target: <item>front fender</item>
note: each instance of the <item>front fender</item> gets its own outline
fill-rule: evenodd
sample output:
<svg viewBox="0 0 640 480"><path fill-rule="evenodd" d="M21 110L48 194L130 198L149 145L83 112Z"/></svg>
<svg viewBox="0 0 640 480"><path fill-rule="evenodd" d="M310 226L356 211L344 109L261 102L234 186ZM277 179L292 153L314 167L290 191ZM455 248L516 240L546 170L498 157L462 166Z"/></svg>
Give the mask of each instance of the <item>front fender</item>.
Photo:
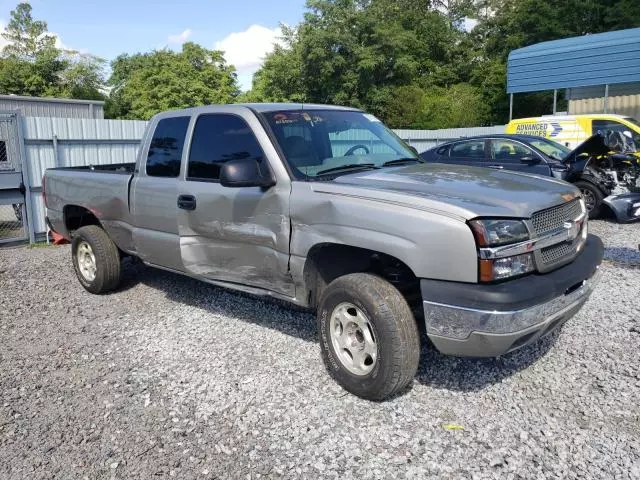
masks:
<svg viewBox="0 0 640 480"><path fill-rule="evenodd" d="M372 199L322 194L314 191L302 182L294 182L291 206L291 235L290 250L292 258L304 259L315 244L332 243L363 248L392 256L406 264L418 278L426 278L473 283L477 282L477 250L471 230L463 220L410 207L379 202ZM292 265L300 263L292 260Z"/></svg>

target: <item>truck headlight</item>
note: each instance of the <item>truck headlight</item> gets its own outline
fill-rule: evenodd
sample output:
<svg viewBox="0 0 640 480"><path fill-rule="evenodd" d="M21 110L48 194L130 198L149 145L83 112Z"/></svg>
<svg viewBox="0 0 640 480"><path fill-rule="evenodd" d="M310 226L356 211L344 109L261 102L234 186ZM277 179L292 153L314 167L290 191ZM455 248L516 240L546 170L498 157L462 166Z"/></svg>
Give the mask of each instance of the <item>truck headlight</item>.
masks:
<svg viewBox="0 0 640 480"><path fill-rule="evenodd" d="M535 270L535 266L532 252L502 258L487 260L480 260L479 265L480 273L479 278L481 282L491 282L522 275L529 273Z"/></svg>
<svg viewBox="0 0 640 480"><path fill-rule="evenodd" d="M494 219L474 220L469 222L474 234L477 243L479 247L491 247L504 245L524 241L529 239L529 233L524 222L520 220Z"/></svg>

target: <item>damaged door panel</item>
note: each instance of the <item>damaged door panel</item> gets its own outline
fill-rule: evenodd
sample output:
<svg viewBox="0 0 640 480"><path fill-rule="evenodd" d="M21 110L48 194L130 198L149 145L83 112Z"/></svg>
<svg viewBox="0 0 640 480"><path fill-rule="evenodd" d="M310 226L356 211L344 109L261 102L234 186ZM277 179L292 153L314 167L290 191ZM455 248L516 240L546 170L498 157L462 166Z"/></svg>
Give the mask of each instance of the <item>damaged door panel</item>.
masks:
<svg viewBox="0 0 640 480"><path fill-rule="evenodd" d="M229 113L212 113L198 116L194 126L186 166L185 179L180 182L178 194L178 222L180 253L184 269L190 274L210 279L252 285L293 297L294 290L288 270L289 231L290 227L288 219L290 187L285 181L270 188L253 187L229 188L220 184L221 167L230 160L251 160L266 162L264 151L247 122L240 116Z"/></svg>

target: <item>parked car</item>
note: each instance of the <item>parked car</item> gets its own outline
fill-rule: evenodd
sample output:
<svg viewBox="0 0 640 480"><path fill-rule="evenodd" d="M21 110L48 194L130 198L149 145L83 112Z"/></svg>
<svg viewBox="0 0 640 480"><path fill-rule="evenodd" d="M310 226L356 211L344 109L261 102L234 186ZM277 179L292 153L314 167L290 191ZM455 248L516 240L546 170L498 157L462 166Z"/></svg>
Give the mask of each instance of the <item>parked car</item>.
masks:
<svg viewBox="0 0 640 480"><path fill-rule="evenodd" d="M421 157L426 161L450 164L479 166L502 170L513 170L523 173L554 177L575 184L581 191L591 218L596 218L602 214L604 204L611 209L619 222L628 222L640 219L640 158L630 155L612 153L611 148L602 136L594 135L572 150L554 141L536 135L520 135L499 134L495 135L471 137L448 142L421 153Z"/></svg>
<svg viewBox="0 0 640 480"><path fill-rule="evenodd" d="M52 230L72 241L72 261L81 285L95 295L118 288L124 256L138 257L147 265L179 273L231 289L278 298L316 311L322 355L330 374L347 390L365 398L379 400L398 392L413 380L420 354L419 321L436 348L444 354L487 357L501 355L533 342L562 325L580 309L592 291L603 252L601 239L587 233L586 207L578 189L562 181L504 171L426 163L373 116L355 109L322 105L264 104L201 107L158 114L149 122L136 164L96 165L98 158L86 159L95 166L47 169L42 183L48 222Z"/></svg>

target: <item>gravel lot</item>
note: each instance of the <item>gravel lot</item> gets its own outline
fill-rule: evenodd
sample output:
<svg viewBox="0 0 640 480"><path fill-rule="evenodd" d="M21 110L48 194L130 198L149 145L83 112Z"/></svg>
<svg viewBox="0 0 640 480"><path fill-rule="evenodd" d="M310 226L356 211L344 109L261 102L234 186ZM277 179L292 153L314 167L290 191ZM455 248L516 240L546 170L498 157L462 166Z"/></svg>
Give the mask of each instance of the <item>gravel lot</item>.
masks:
<svg viewBox="0 0 640 480"><path fill-rule="evenodd" d="M0 479L37 478L257 478L261 477L426 478L640 478L640 227L592 221L590 230L601 235L607 246L602 283L585 308L557 334L519 352L494 360L466 360L444 357L425 347L418 375L409 391L385 403L370 403L347 394L327 376L321 363L313 316L139 265L128 267L124 288L108 296L93 296L83 291L72 271L69 247L0 249Z"/></svg>

